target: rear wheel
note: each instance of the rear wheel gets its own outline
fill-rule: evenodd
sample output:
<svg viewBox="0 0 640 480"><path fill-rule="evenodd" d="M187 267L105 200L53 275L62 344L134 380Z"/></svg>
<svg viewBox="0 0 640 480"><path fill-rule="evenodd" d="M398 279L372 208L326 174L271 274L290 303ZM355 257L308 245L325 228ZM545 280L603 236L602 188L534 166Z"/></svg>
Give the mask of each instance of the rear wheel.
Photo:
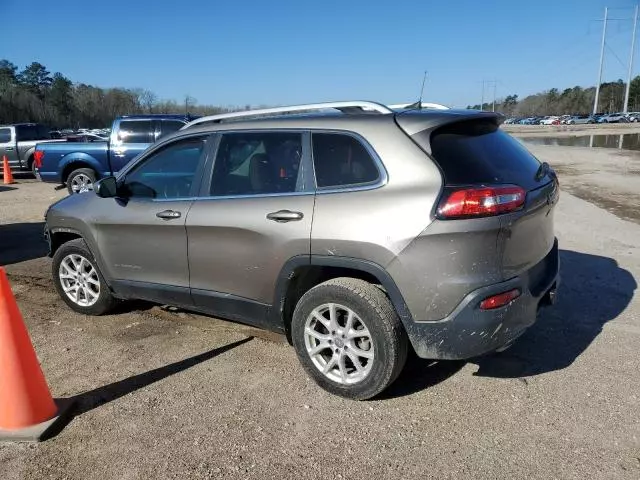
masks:
<svg viewBox="0 0 640 480"><path fill-rule="evenodd" d="M93 186L96 180L96 174L92 169L86 168L80 168L71 172L67 178L66 184L69 194L82 193L93 190Z"/></svg>
<svg viewBox="0 0 640 480"><path fill-rule="evenodd" d="M97 266L98 265L83 239L75 239L62 245L53 256L52 269L54 285L60 296L71 309L82 314L95 315L101 315L111 310L117 303Z"/></svg>
<svg viewBox="0 0 640 480"><path fill-rule="evenodd" d="M388 298L382 290L364 281L350 278L336 278L316 286L304 294L296 306L292 321L292 339L299 359L308 374L324 389L339 396L361 400L372 398L390 385L402 371L407 358L408 340L403 327Z"/></svg>
<svg viewBox="0 0 640 480"><path fill-rule="evenodd" d="M36 175L36 172L34 158L32 154L28 159L27 164L27 170L31 171L35 178Z"/></svg>

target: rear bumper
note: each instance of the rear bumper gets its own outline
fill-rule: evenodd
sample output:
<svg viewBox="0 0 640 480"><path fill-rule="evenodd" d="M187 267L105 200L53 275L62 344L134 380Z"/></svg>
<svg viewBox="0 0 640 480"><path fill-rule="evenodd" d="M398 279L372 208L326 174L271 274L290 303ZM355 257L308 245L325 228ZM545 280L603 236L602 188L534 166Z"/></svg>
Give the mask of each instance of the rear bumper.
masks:
<svg viewBox="0 0 640 480"><path fill-rule="evenodd" d="M478 289L467 295L451 314L442 320L425 322L413 321L407 328L407 333L418 356L423 358L457 360L472 358L498 350L510 344L536 321L538 311L541 307L552 304L555 300L557 288L559 284L559 253L557 239L552 249L542 261L523 274L510 280ZM490 296L514 289L519 288L522 294L506 306L492 310L480 310L479 305L481 301Z"/></svg>

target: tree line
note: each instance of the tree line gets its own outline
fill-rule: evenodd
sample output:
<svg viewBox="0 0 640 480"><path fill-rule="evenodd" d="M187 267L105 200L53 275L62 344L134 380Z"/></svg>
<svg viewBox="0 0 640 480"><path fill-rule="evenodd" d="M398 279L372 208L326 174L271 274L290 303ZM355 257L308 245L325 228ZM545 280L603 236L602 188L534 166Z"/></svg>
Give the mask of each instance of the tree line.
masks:
<svg viewBox="0 0 640 480"><path fill-rule="evenodd" d="M127 114L162 113L189 113L195 115L205 115L251 108L247 106L227 107L207 105L198 105L196 99L188 95L179 103L173 100L160 100L152 91L140 88L133 89L121 88L102 88L82 83L74 83L60 72L50 73L44 65L35 61L21 70L7 59L0 61L0 124L27 122L39 122L58 128L102 128L110 125L115 117ZM541 115L588 114L592 112L595 95L595 87L585 88L577 86L561 90L554 88L519 99L517 93L496 100L495 110L507 115L520 117ZM614 82L602 83L598 105L598 112L617 112L623 110L625 84L621 79ZM640 111L640 75L631 81L629 111ZM467 108L489 110L493 109L493 101L482 104L468 105Z"/></svg>
<svg viewBox="0 0 640 480"><path fill-rule="evenodd" d="M60 72L50 73L45 66L37 62L32 63L21 70L13 63L5 59L0 61L0 124L27 122L36 122L45 124L55 128L101 128L110 126L116 116L128 114L161 113L187 113L195 115L207 115L229 111L246 109L250 106L238 107L225 107L205 105L198 105L196 99L186 94L181 103L171 100L161 100L152 92L146 89L102 88L82 83L74 83Z"/></svg>
<svg viewBox="0 0 640 480"><path fill-rule="evenodd" d="M595 86L586 88L575 86L561 91L555 88L528 96L520 100L516 94L509 95L496 101L495 110L510 116L520 117L548 115L560 115L565 114L586 115L592 113L596 90ZM611 113L623 111L626 83L621 79L614 82L601 83L597 112L602 113ZM629 111L640 111L640 76L636 76L630 83ZM469 109L493 110L493 102L485 102L483 106L479 104L466 106Z"/></svg>

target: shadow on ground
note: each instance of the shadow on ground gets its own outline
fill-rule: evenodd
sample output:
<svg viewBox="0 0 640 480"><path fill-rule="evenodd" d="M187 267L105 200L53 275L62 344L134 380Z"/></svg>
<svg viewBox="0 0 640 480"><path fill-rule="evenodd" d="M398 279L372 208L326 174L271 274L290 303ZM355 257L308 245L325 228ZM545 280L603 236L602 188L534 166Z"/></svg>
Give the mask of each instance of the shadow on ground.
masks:
<svg viewBox="0 0 640 480"><path fill-rule="evenodd" d="M174 375L213 358L250 341L254 338L248 337L243 339L161 367L108 384L80 394L66 400L73 404L73 408L66 420L47 434L47 438L57 435L74 418L110 402Z"/></svg>
<svg viewBox="0 0 640 480"><path fill-rule="evenodd" d="M421 391L434 386L446 380L463 368L466 362L462 361L437 361L421 359L411 350L404 369L396 381L390 387L374 399L381 400L405 396Z"/></svg>
<svg viewBox="0 0 640 480"><path fill-rule="evenodd" d="M476 375L503 378L513 378L536 375L566 368L572 364L589 346L601 332L605 324L619 316L630 303L637 287L637 282L630 272L618 266L617 262L611 258L565 250L561 250L561 282L558 301L556 305L540 312L538 320L511 348L502 353L475 360L479 367Z"/></svg>
<svg viewBox="0 0 640 480"><path fill-rule="evenodd" d="M48 247L43 235L44 229L44 222L36 222L34 223L26 223L0 224L0 265L8 265L46 256L48 252Z"/></svg>
<svg viewBox="0 0 640 480"><path fill-rule="evenodd" d="M589 346L600 333L604 325L622 313L632 300L637 284L632 274L618 265L612 258L581 253L561 249L561 281L557 305L540 312L537 321L509 350L468 361L478 365L477 376L504 378L519 378L563 369L571 365ZM403 372L393 385L377 398L382 399L408 395L432 387L456 374L467 363L463 361L435 361L419 359L412 353Z"/></svg>
<svg viewBox="0 0 640 480"><path fill-rule="evenodd" d="M16 190L18 188L5 185L0 185L0 192L8 191L12 190Z"/></svg>

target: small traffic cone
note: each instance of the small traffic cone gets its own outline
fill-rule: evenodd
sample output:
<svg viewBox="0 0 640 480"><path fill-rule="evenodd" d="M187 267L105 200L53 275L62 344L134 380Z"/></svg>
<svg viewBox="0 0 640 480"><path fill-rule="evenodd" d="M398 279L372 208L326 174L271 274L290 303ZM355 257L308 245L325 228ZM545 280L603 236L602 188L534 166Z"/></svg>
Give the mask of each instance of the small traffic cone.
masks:
<svg viewBox="0 0 640 480"><path fill-rule="evenodd" d="M52 397L13 294L4 270L0 266L0 440L23 441L38 441L49 437L70 410L71 402L62 400L56 403Z"/></svg>
<svg viewBox="0 0 640 480"><path fill-rule="evenodd" d="M7 156L5 154L3 157L3 181L5 185L11 184L15 183L15 182L12 175Z"/></svg>

